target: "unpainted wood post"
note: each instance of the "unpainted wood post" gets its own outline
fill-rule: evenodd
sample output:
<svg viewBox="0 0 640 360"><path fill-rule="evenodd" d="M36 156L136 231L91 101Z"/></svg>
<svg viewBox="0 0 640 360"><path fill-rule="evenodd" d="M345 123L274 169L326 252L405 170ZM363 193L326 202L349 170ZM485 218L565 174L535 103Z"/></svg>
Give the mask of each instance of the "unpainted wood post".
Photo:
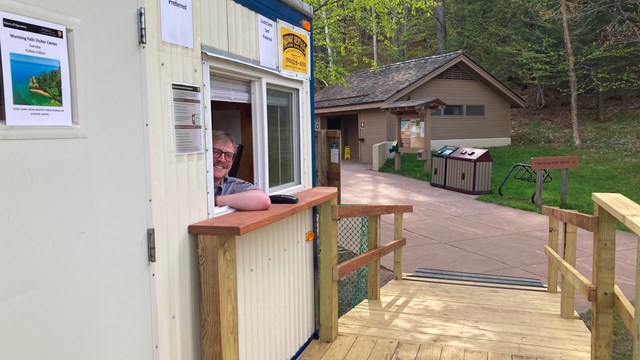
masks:
<svg viewBox="0 0 640 360"><path fill-rule="evenodd" d="M397 280L401 280L403 277L403 268L402 264L403 250L403 246L394 251L394 278ZM403 237L403 213L395 213L394 216L394 240L397 240Z"/></svg>
<svg viewBox="0 0 640 360"><path fill-rule="evenodd" d="M558 253L558 248L559 224L559 220L552 216L549 216L549 237L548 244L551 249ZM548 293L557 293L558 285L558 269L554 262L553 263L550 258L548 261L548 274L547 278L548 286Z"/></svg>
<svg viewBox="0 0 640 360"><path fill-rule="evenodd" d="M395 152L394 159L395 170L396 172L400 170L401 166L401 155L399 149Z"/></svg>
<svg viewBox="0 0 640 360"><path fill-rule="evenodd" d="M318 186L328 186L327 171L330 157L329 152L329 144L326 130L315 130L316 138L316 180Z"/></svg>
<svg viewBox="0 0 640 360"><path fill-rule="evenodd" d="M563 258L569 264L575 268L576 264L576 251L577 229L575 225L564 223L564 245ZM574 317L575 307L575 290L573 286L565 280L564 275L562 278L561 305L561 318L570 319Z"/></svg>
<svg viewBox="0 0 640 360"><path fill-rule="evenodd" d="M615 253L615 241L616 221L615 217L597 204L596 203L594 213L598 218L598 230L594 234L593 267L593 273L592 277L596 290L596 298L592 305L592 325L591 358L601 360L612 359L612 353L613 313L614 305Z"/></svg>
<svg viewBox="0 0 640 360"><path fill-rule="evenodd" d="M319 319L320 324L319 335L320 341L331 342L337 337L338 329L338 300L337 279L334 279L334 271L337 265L337 238L338 230L337 219L332 218L332 208L337 205L337 199L333 199L318 205L319 217Z"/></svg>
<svg viewBox="0 0 640 360"><path fill-rule="evenodd" d="M539 169L538 171L537 169L536 185L535 198L535 203L537 208L541 208L542 206L542 200L543 178L543 174L544 170L543 169Z"/></svg>
<svg viewBox="0 0 640 360"><path fill-rule="evenodd" d="M201 335L202 359L207 360L220 359L224 360L231 359L238 359L239 355L238 317L237 294L236 243L235 236L221 236L199 235L198 240L198 253L200 269L201 307Z"/></svg>
<svg viewBox="0 0 640 360"><path fill-rule="evenodd" d="M634 322L632 334L633 334L633 341L632 360L640 360L640 305L637 301L634 305ZM635 292L635 299L640 299L640 246L637 245L636 269ZM638 245L640 242L640 238L639 236L637 243Z"/></svg>
<svg viewBox="0 0 640 360"><path fill-rule="evenodd" d="M380 300L380 259L374 261L367 265L368 273L368 300ZM368 249L369 251L380 247L380 215L368 216Z"/></svg>
<svg viewBox="0 0 640 360"><path fill-rule="evenodd" d="M566 208L567 199L568 179L569 174L569 170L568 168L564 168L562 169L561 190L561 207Z"/></svg>

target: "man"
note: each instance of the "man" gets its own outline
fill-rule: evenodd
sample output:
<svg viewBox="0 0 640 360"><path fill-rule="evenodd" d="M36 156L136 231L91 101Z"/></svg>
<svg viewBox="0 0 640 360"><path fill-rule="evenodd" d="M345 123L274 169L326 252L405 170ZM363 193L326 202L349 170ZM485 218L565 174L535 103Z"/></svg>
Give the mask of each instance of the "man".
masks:
<svg viewBox="0 0 640 360"><path fill-rule="evenodd" d="M212 134L213 140L213 165L215 192L215 206L229 206L239 210L265 210L269 208L271 204L270 198L261 190L253 184L237 178L228 176L228 174L235 158L236 142L232 135L224 131L218 130L213 130Z"/></svg>

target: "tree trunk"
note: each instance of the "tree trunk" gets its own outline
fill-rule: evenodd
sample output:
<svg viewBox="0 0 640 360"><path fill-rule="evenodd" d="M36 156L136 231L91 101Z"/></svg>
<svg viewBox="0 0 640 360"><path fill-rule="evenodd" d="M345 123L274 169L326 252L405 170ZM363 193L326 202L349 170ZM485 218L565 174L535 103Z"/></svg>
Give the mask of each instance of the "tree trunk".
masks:
<svg viewBox="0 0 640 360"><path fill-rule="evenodd" d="M327 54L329 65L330 72L333 74L333 60L331 44L329 34L329 29L327 25L326 24L326 19L327 19L325 11L323 10L321 14L322 14L322 16L325 20L324 30L325 34L325 38L327 50Z"/></svg>
<svg viewBox="0 0 640 360"><path fill-rule="evenodd" d="M543 84L538 84L537 87L538 87L538 91L536 93L536 106L539 110L540 109L544 108L546 105L545 97L544 86Z"/></svg>
<svg viewBox="0 0 640 360"><path fill-rule="evenodd" d="M605 93L602 91L598 91L597 96L597 121L600 122L605 122L606 120L604 107L605 105Z"/></svg>
<svg viewBox="0 0 640 360"><path fill-rule="evenodd" d="M560 7L562 16L562 20L564 40L566 48L569 68L569 78L571 93L571 119L573 131L573 140L575 145L581 145L578 126L577 101L577 80L574 65L574 57L571 42L571 35L570 35L567 17L567 7L566 0L560 0Z"/></svg>
<svg viewBox="0 0 640 360"><path fill-rule="evenodd" d="M436 30L437 40L437 54L444 54L446 46L446 39L447 37L446 32L445 11L444 4L444 0L438 0L436 7L436 16L437 26Z"/></svg>
<svg viewBox="0 0 640 360"><path fill-rule="evenodd" d="M377 67L378 62L377 53L377 34L376 17L375 8L372 4L371 8L372 24L372 29L373 37L372 41L373 53L373 59L374 67Z"/></svg>

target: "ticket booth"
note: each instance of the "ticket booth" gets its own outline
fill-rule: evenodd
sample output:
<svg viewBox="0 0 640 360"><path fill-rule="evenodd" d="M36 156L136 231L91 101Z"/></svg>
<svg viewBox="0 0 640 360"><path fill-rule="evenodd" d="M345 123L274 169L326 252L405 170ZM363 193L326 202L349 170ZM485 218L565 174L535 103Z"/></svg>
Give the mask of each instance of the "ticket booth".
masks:
<svg viewBox="0 0 640 360"><path fill-rule="evenodd" d="M291 358L315 333L313 258L313 216L313 156L311 7L299 0L182 0L172 1L116 0L93 7L83 0L0 0L0 56L2 65L0 140L0 273L4 274L0 295L0 359L193 359L216 358L203 350L208 339L202 332L201 282L197 235L189 233L189 227L200 222L234 219L235 212L217 208L213 195L211 129L223 129L232 133L244 147L238 174L270 194L306 194L306 203L296 213L237 237L237 354L240 359ZM297 274L295 281L273 283L286 278L282 273Z"/></svg>

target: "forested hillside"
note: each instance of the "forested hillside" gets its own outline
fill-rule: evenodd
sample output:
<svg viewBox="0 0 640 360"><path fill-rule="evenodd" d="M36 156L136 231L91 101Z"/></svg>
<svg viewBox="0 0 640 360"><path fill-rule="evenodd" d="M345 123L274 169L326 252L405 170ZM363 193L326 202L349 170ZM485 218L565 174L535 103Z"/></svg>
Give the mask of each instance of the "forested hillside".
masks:
<svg viewBox="0 0 640 360"><path fill-rule="evenodd" d="M620 101L633 100L640 96L640 0L634 0L472 0L355 0L351 1L331 0L310 0L316 15L314 23L315 83L318 88L341 81L345 75L353 71L440 53L462 50L514 89L526 96L530 110L561 106L569 107L569 114L587 109L590 114L603 121L614 102L619 109ZM571 111L572 89L575 96L574 101L580 110Z"/></svg>

